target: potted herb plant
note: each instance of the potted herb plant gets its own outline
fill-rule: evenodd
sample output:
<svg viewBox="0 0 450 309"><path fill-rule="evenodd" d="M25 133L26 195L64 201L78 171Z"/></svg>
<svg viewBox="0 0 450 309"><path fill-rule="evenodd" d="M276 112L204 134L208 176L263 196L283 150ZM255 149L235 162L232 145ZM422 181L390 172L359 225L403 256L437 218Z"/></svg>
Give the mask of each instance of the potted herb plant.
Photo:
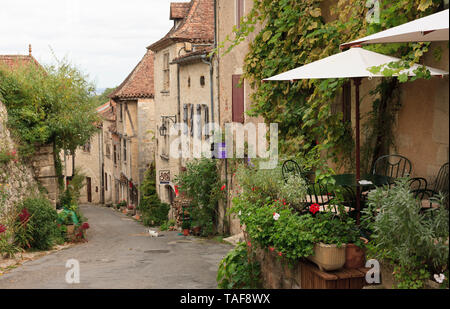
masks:
<svg viewBox="0 0 450 309"><path fill-rule="evenodd" d="M183 233L184 236L188 236L190 231L191 224L190 221L186 220L187 221L183 221L182 225Z"/></svg>

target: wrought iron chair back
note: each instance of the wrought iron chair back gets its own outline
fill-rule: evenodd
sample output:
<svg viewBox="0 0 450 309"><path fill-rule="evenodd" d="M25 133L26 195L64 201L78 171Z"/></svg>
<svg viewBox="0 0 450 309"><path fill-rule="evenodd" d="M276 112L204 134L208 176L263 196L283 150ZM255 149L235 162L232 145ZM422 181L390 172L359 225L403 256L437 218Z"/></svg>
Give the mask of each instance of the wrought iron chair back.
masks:
<svg viewBox="0 0 450 309"><path fill-rule="evenodd" d="M412 166L410 160L403 156L399 155L387 155L381 157L376 160L373 166L373 174L386 176L394 178L400 178L408 176L411 174Z"/></svg>
<svg viewBox="0 0 450 309"><path fill-rule="evenodd" d="M420 200L424 199L427 194L426 192L428 185L428 181L424 178L419 177L417 178L413 178L409 180L409 185L411 193L413 193L416 199L420 199Z"/></svg>
<svg viewBox="0 0 450 309"><path fill-rule="evenodd" d="M448 194L449 192L449 163L445 163L440 169L436 178L433 191L437 193L441 193Z"/></svg>
<svg viewBox="0 0 450 309"><path fill-rule="evenodd" d="M287 181L289 177L294 176L296 176L304 178L304 173L299 165L296 161L292 160L288 160L284 162L282 168L282 175L285 182Z"/></svg>
<svg viewBox="0 0 450 309"><path fill-rule="evenodd" d="M318 204L322 209L327 211L331 210L337 213L337 207L334 203L335 196L336 196L335 192L331 190L328 186L317 182L310 182L307 186L307 195L304 201L304 205L303 209L308 210L310 206L314 204Z"/></svg>

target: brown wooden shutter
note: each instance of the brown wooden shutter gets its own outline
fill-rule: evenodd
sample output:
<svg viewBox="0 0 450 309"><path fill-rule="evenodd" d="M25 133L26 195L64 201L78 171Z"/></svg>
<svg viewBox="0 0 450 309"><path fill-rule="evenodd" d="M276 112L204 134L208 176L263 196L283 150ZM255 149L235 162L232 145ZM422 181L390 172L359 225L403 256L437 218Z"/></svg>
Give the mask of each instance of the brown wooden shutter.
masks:
<svg viewBox="0 0 450 309"><path fill-rule="evenodd" d="M239 85L241 77L241 75L233 75L232 78L232 121L235 122L244 123L244 85Z"/></svg>
<svg viewBox="0 0 450 309"><path fill-rule="evenodd" d="M236 17L237 21L236 22L237 28L240 28L241 24L241 20L244 15L244 0L236 0Z"/></svg>

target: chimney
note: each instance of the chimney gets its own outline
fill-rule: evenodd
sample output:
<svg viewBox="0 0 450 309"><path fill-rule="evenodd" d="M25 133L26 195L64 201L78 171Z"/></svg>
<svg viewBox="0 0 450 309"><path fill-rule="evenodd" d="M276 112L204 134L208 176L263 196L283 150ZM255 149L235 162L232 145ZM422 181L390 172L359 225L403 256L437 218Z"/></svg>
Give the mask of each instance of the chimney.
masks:
<svg viewBox="0 0 450 309"><path fill-rule="evenodd" d="M32 56L32 46L33 45L29 44L29 56Z"/></svg>

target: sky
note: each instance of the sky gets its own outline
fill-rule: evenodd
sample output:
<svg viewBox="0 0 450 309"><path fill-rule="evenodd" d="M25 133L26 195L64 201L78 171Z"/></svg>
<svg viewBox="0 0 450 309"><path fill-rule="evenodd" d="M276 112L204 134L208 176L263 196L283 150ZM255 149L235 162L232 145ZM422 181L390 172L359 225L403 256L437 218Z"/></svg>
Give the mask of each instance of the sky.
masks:
<svg viewBox="0 0 450 309"><path fill-rule="evenodd" d="M32 55L42 64L50 64L55 62L53 52L58 59L66 58L84 72L89 75L89 79L95 83L98 89L108 88L118 86L128 75L145 54L147 46L157 41L171 29L173 21L169 20L170 2L190 2L186 0L8 0L1 0L0 9L0 55L13 54L28 55L28 45L32 43Z"/></svg>

